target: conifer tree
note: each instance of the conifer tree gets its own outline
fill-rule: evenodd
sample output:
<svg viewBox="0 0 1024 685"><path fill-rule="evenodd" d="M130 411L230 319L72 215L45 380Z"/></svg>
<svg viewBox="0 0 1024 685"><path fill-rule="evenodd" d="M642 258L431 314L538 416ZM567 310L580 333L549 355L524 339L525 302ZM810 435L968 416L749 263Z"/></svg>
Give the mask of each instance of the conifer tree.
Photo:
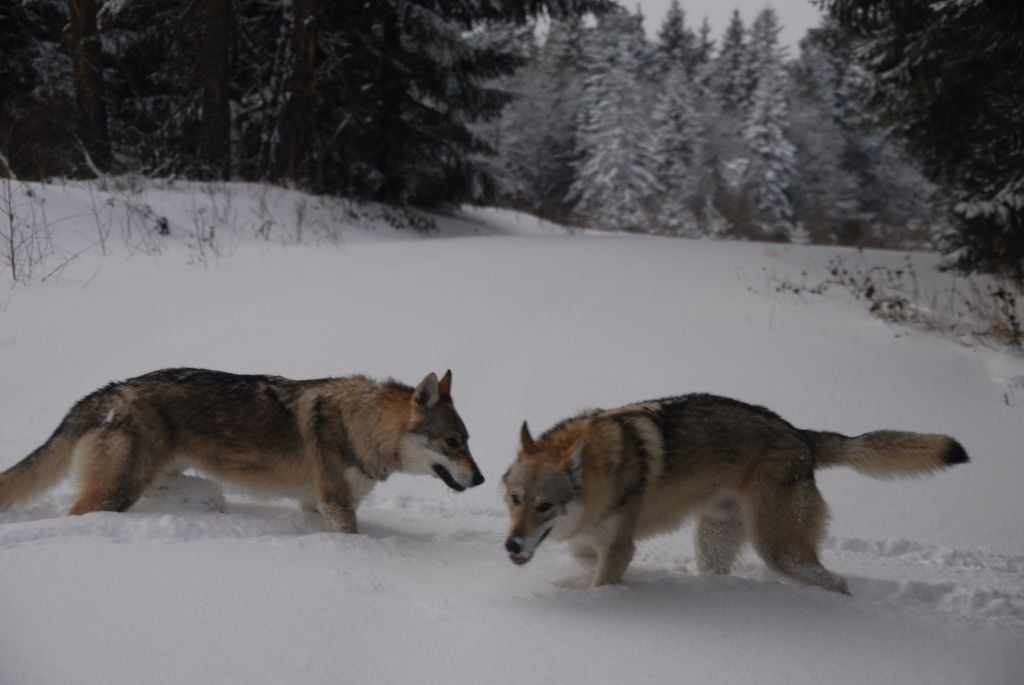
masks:
<svg viewBox="0 0 1024 685"><path fill-rule="evenodd" d="M713 56L714 50L714 41L711 37L711 27L708 18L705 16L702 21L697 40L695 56L697 68L710 62Z"/></svg>
<svg viewBox="0 0 1024 685"><path fill-rule="evenodd" d="M893 234L906 233L907 226L928 216L932 188L908 160L898 144L890 135L872 126L864 105L867 98L863 72L855 63L851 42L832 21L826 21L820 28L812 30L801 43L801 56L792 73L793 97L791 137L797 148L797 190L794 194L795 209L817 241L859 245L902 242Z"/></svg>
<svg viewBox="0 0 1024 685"><path fill-rule="evenodd" d="M946 208L958 219L957 230L947 247L956 253L956 264L963 269L1002 272L1024 283L1024 138L1019 134L1024 128L1024 6L1019 2L964 0L929 2L925 0L823 0L822 4L844 25L853 29L864 68L871 74L872 107L877 116L900 137L931 179L943 187Z"/></svg>
<svg viewBox="0 0 1024 685"><path fill-rule="evenodd" d="M750 162L746 172L746 178L754 199L754 220L764 235L774 238L788 239L792 228L793 212L790 197L790 188L794 173L794 148L788 139L788 108L786 99L784 73L778 64L775 68L766 70L758 76L758 85L753 95L749 114L746 119L743 133L750 150Z"/></svg>
<svg viewBox="0 0 1024 685"><path fill-rule="evenodd" d="M734 10L722 40L718 54L711 65L708 80L708 89L726 112L742 112L749 95L749 62L746 43L746 31L738 10Z"/></svg>
<svg viewBox="0 0 1024 685"><path fill-rule="evenodd" d="M556 20L609 9L610 0L515 0L481 3L476 0L382 0L373 3L325 2L318 0L198 0L184 4L170 0L62 0L63 24L68 24L72 59L58 70L77 89L77 107L55 107L44 117L52 134L33 136L35 149L87 150L94 167L107 168L105 158L116 159L123 168L147 173L288 180L310 188L395 203L442 206L487 196L492 184L483 157L490 149L472 130L478 122L495 117L511 98L492 84L512 73L522 60L495 47L473 44L474 33L485 22L525 22L543 12ZM55 0L3 0L0 9L14 20ZM68 111L82 113L71 141L53 134L54 125ZM22 97L29 89L23 54L8 61L19 75L6 81ZM20 132L27 105L19 101L19 113L4 114L12 98L0 103L0 124L17 119ZM66 161L50 172L71 173L79 170ZM5 30L0 49L12 52L20 45L7 46Z"/></svg>
<svg viewBox="0 0 1024 685"><path fill-rule="evenodd" d="M693 55L693 65L692 74L695 85L700 92L702 98L710 98L711 88L711 81L714 74L714 41L711 37L711 28L708 20L705 16L700 27Z"/></svg>
<svg viewBox="0 0 1024 685"><path fill-rule="evenodd" d="M747 112L743 125L743 136L749 147L749 164L746 170L746 181L754 200L754 221L765 236L788 239L792 226L793 213L790 195L794 169L794 147L788 138L789 116L787 97L787 76L784 70L784 50L778 46L778 35L781 29L775 12L769 7L761 11L752 23L746 51L746 79L749 92L743 107Z"/></svg>
<svg viewBox="0 0 1024 685"><path fill-rule="evenodd" d="M745 89L744 108L749 108L752 98L762 74L782 67L786 60L786 49L779 45L779 35L781 28L776 12L769 6L758 13L750 27L748 40L745 47Z"/></svg>
<svg viewBox="0 0 1024 685"><path fill-rule="evenodd" d="M538 139L543 129L541 65L535 41L535 27L532 23L520 25L502 22L475 33L471 39L474 45L491 47L521 57L526 64L514 74L498 78L491 85L511 94L514 98L503 110L499 118L474 125L471 129L492 148L495 155L481 159L482 166L495 179L497 196L506 202L519 206L534 206L538 203L537 180L540 173L538 164L544 162L539 156L540 144ZM549 32L557 30L553 25Z"/></svg>
<svg viewBox="0 0 1024 685"><path fill-rule="evenodd" d="M34 19L24 5L16 0L0 0L0 25L3 29L0 33L0 106L4 106L12 98L29 87L32 81L31 61L32 39Z"/></svg>
<svg viewBox="0 0 1024 685"><path fill-rule="evenodd" d="M111 145L115 156L126 169L147 174L177 174L201 178L229 178L232 170L232 82L237 83L237 75L233 72L235 4L219 0L184 5L166 0L123 0L105 4L99 15L99 27L105 49L103 57Z"/></svg>
<svg viewBox="0 0 1024 685"><path fill-rule="evenodd" d="M702 127L697 106L698 91L684 64L677 64L666 77L663 91L656 101L652 116L652 123L657 161L657 178L662 189L658 217L662 230L670 234L697 237L699 232L693 207L698 185L698 168L700 137Z"/></svg>
<svg viewBox="0 0 1024 685"><path fill-rule="evenodd" d="M648 206L652 197L660 188L655 173L657 162L643 100L638 71L643 48L643 33L635 17L623 12L613 12L603 17L584 48L588 73L585 82L579 122L577 175L567 196L581 217L612 228L633 229L644 227L648 220Z"/></svg>
<svg viewBox="0 0 1024 685"><path fill-rule="evenodd" d="M473 28L486 21L521 21L546 10L558 18L588 11L602 11L610 4L604 0L481 3L471 0L438 3L431 0L384 0L350 7L348 3L323 5L323 14L328 24L324 34L326 65L318 91L325 87L338 94L340 108L333 110L320 135L333 145L328 163L342 192L392 203L438 206L485 198L493 192L494 182L479 158L492 150L474 131L474 123L495 118L512 97L494 84L499 77L506 76L522 65L522 59L489 45L475 43L467 38Z"/></svg>
<svg viewBox="0 0 1024 685"><path fill-rule="evenodd" d="M574 177L573 159L576 148L576 120L582 89L582 25L579 16L551 22L544 44L539 49L533 62L520 72L512 89L517 98L504 111L501 119L499 140L491 142L497 147L500 170L499 183L514 205L530 207L544 217L565 221L571 208L565 198Z"/></svg>
<svg viewBox="0 0 1024 685"><path fill-rule="evenodd" d="M699 60L697 37L685 24L685 14L681 7L678 0L672 0L658 35L657 52L658 71L663 77L677 65L684 66L692 77Z"/></svg>
<svg viewBox="0 0 1024 685"><path fill-rule="evenodd" d="M64 0L39 0L29 3L18 0L0 0L0 130L0 152L7 162L0 165L0 175L11 173L18 177L39 178L61 174L78 165L81 156L78 152L77 131L71 61L65 50L64 28L68 23L68 3Z"/></svg>
<svg viewBox="0 0 1024 685"><path fill-rule="evenodd" d="M722 38L718 54L698 73L698 82L704 94L701 105L703 123L700 170L698 184L702 195L711 197L716 210L724 219L717 226L728 226L730 230L742 235L749 234L749 202L743 186L743 175L749 164L749 153L743 137L743 122L749 97L748 62L746 33L741 16L734 10L729 24Z"/></svg>
<svg viewBox="0 0 1024 685"><path fill-rule="evenodd" d="M793 200L794 212L800 218L809 238L815 242L827 243L853 237L849 232L870 221L869 214L861 207L858 197L860 190L857 177L847 165L847 152L854 136L863 135L862 129L853 125L851 108L847 92L846 64L828 47L826 29L814 29L800 42L801 54L791 71L790 138L795 146L795 168Z"/></svg>
<svg viewBox="0 0 1024 685"><path fill-rule="evenodd" d="M725 216L716 207L711 195L704 196L704 206L702 210L702 220L701 224L702 235L707 238L715 240L725 239L731 231L731 226Z"/></svg>

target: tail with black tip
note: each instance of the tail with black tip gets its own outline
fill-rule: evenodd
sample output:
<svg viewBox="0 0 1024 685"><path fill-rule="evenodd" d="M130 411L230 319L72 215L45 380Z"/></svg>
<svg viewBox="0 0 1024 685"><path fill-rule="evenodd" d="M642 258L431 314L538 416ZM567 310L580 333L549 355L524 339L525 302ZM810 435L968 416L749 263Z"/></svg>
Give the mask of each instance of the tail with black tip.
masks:
<svg viewBox="0 0 1024 685"><path fill-rule="evenodd" d="M830 432L804 431L812 446L817 467L848 466L866 475L880 478L907 477L925 474L969 461L969 457L961 444L950 436L896 431L875 431L852 437Z"/></svg>

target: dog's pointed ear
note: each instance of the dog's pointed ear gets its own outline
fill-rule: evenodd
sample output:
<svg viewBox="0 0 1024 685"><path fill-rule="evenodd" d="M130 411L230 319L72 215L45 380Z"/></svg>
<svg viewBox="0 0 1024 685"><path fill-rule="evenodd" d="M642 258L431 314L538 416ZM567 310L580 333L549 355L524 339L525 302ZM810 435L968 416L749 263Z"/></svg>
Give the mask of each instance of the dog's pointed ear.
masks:
<svg viewBox="0 0 1024 685"><path fill-rule="evenodd" d="M532 452L536 450L536 445L530 433L527 422L525 419L521 426L520 437L521 447L526 452Z"/></svg>
<svg viewBox="0 0 1024 685"><path fill-rule="evenodd" d="M440 394L439 383L436 374L431 372L424 378L414 391L413 395L417 404L424 408L430 408L437 404L440 400Z"/></svg>
<svg viewBox="0 0 1024 685"><path fill-rule="evenodd" d="M575 487L579 487L582 481L583 467L583 453L585 441L583 437L581 436L568 460L566 462L566 468Z"/></svg>
<svg viewBox="0 0 1024 685"><path fill-rule="evenodd" d="M442 400L451 400L451 388L452 374L450 368L440 380L438 385L440 398Z"/></svg>

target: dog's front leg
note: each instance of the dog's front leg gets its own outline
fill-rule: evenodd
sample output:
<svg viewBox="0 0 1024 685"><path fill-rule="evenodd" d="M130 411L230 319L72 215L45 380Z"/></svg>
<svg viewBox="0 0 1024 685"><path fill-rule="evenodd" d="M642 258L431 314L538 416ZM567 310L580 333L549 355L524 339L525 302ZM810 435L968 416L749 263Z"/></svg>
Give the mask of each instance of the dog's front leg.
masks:
<svg viewBox="0 0 1024 685"><path fill-rule="evenodd" d="M634 530L638 509L637 502L632 505L607 518L595 528L592 539L597 556L597 564L590 588L620 582L633 557L635 549L634 540Z"/></svg>
<svg viewBox="0 0 1024 685"><path fill-rule="evenodd" d="M609 546L598 549L597 567L591 584L592 588L621 581L625 571L633 557L635 549L631 531L624 531L615 537Z"/></svg>
<svg viewBox="0 0 1024 685"><path fill-rule="evenodd" d="M635 546L631 537L616 538L608 548L599 550L597 567L591 584L592 588L608 584L620 582L626 569L633 558Z"/></svg>
<svg viewBox="0 0 1024 685"><path fill-rule="evenodd" d="M320 458L315 490L318 498L318 508L325 520L328 530L335 532L358 534L356 514L356 501L352 493L351 486L343 471L338 460Z"/></svg>
<svg viewBox="0 0 1024 685"><path fill-rule="evenodd" d="M355 508L352 504L339 501L335 499L322 499L317 507L324 518L329 531L336 532L358 534L358 529Z"/></svg>

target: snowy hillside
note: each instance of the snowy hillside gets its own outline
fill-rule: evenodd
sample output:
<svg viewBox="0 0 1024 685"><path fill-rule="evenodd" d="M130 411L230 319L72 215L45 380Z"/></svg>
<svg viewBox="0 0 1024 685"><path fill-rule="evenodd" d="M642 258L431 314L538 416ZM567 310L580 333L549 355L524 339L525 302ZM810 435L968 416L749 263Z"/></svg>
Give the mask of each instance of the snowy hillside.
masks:
<svg viewBox="0 0 1024 685"><path fill-rule="evenodd" d="M393 229L383 211L254 186L153 188L111 193L70 184L33 188L36 237L43 247L34 280L11 286L8 270L0 274L0 469L14 464L47 438L74 401L105 383L164 367L187 365L301 378L362 373L414 382L430 371L454 371L452 391L487 484L455 496L434 478L396 476L379 486L359 508L362 536L325 533L320 517L285 501L259 502L193 477L177 478L127 512L65 517L73 492L69 482L17 511L0 512L0 684L144 683L779 683L1012 685L1024 674L1024 434L1023 361L1015 355L880 321L838 291L820 297L775 291L779 281L821 278L838 249L582 234L495 209L439 218L439 231L430 237ZM690 529L642 543L622 586L583 591L589 573L560 545L547 542L525 568L510 565L501 547L507 518L496 485L514 454L519 424L526 418L537 432L580 409L693 391L713 392L768 406L799 426L853 433L882 428L951 433L965 445L973 462L927 478L879 482L845 469L819 473L819 485L834 515L823 563L850 580L852 598L794 585L772 575L749 550L734 578L697 576ZM941 285L933 255L912 258L921 281ZM867 259L899 265L900 253L868 253Z"/></svg>

